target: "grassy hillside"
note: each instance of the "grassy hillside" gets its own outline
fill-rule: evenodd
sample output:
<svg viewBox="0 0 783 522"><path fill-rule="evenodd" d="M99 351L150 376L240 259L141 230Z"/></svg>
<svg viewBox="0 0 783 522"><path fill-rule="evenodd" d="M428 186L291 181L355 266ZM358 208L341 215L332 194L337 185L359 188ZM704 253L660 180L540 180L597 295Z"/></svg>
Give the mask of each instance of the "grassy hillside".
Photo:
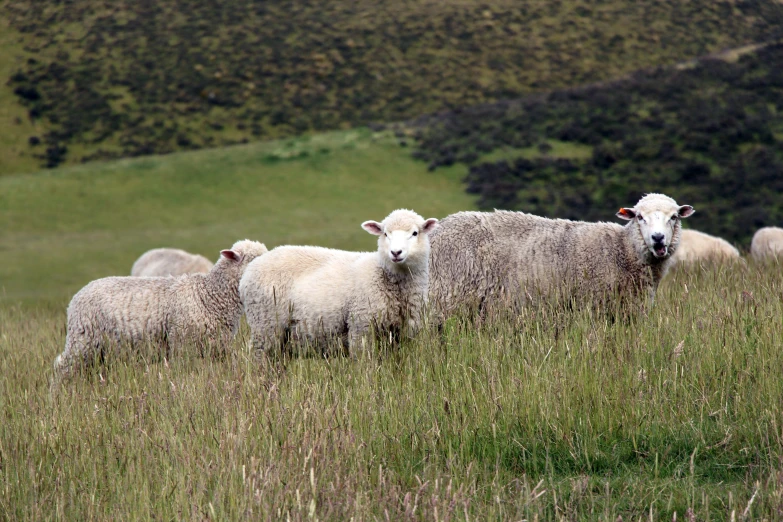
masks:
<svg viewBox="0 0 783 522"><path fill-rule="evenodd" d="M373 134L365 129L282 141L81 166L49 172L0 178L0 293L0 301L51 299L61 302L89 281L102 276L129 274L133 261L147 249L162 246L180 247L217 259L218 251L245 237L262 241L270 248L279 244L312 244L358 250L372 250L376 241L358 226L367 219L382 219L390 211L403 206L435 218L473 206L472 198L463 191L459 180L465 169L431 175L387 134Z"/></svg>
<svg viewBox="0 0 783 522"><path fill-rule="evenodd" d="M16 149L1 170L25 168L33 155L39 163L49 166L98 158L141 155L223 145L264 138L297 135L305 131L351 127L373 121L397 121L430 112L615 77L637 69L674 62L731 47L766 40L778 34L783 24L783 4L775 0L708 0L644 2L613 0L597 3L585 0L498 2L417 0L379 3L375 1L213 2L197 0L162 2L24 1L2 3L3 17L11 26L0 44L0 70L8 81L0 100L15 92L37 128L32 134L29 122L4 121L0 128Z"/></svg>
<svg viewBox="0 0 783 522"><path fill-rule="evenodd" d="M680 66L636 72L625 79L494 104L487 104L423 118L417 131L418 147L414 154L434 168L458 164L471 165L466 181L468 192L479 195L479 207L519 209L545 216L589 220L609 220L617 208L634 203L645 192L664 192L697 208L697 215L687 224L748 247L753 233L760 227L783 223L783 44L775 44L741 54L700 60Z"/></svg>

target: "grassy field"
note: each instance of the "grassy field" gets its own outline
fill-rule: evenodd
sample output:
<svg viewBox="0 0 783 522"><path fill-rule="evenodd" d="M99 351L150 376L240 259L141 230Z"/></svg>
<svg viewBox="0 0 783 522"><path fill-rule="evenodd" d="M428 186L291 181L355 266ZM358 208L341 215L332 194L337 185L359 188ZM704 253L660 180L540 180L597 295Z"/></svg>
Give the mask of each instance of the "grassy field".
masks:
<svg viewBox="0 0 783 522"><path fill-rule="evenodd" d="M441 333L428 331L394 349L378 345L357 360L304 358L292 360L282 373L256 361L246 349L246 329L224 358L200 358L186 353L165 361L153 353L110 358L53 400L48 395L51 362L65 340L63 306L1 306L0 380L0 519L134 519L449 520L620 520L706 520L779 519L783 509L783 381L779 378L783 362L783 289L780 266L762 268L752 265L677 272L665 282L650 315L613 323L587 309L570 312L542 309L475 328L469 321L451 320Z"/></svg>
<svg viewBox="0 0 783 522"><path fill-rule="evenodd" d="M407 207L429 217L441 217L458 210L474 208L471 197L464 193L460 180L467 170L463 167L431 174L389 135L357 130L288 140L74 167L60 170L0 178L0 301L52 299L64 300L93 278L129 274L133 261L147 249L162 246L184 248L216 260L220 250L245 237L265 242L269 248L281 244L314 244L354 250L372 250L375 246L374 239L359 227L365 219L382 219L394 208Z"/></svg>

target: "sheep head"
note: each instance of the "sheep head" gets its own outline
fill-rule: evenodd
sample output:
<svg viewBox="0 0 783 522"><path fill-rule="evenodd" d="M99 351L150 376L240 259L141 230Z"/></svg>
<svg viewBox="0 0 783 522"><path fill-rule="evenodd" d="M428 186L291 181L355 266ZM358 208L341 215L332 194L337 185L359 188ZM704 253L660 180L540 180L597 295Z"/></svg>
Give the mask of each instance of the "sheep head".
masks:
<svg viewBox="0 0 783 522"><path fill-rule="evenodd" d="M438 226L438 220L434 218L425 219L411 210L400 209L394 211L385 218L383 222L369 221L362 223L362 228L373 235L379 236L378 243L378 249L382 259L386 260L393 266L401 268L417 264L427 266L430 246L428 235Z"/></svg>
<svg viewBox="0 0 783 522"><path fill-rule="evenodd" d="M672 255L679 241L680 220L688 217L696 211L689 205L679 205L671 198L662 194L647 194L632 208L621 208L616 215L622 219L634 222L646 248L654 258L659 259L667 258Z"/></svg>

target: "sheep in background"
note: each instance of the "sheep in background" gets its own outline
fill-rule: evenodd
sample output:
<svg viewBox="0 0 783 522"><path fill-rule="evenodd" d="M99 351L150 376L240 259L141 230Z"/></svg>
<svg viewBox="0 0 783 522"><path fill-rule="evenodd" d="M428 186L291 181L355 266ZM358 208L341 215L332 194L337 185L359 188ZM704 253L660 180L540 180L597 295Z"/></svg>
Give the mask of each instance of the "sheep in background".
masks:
<svg viewBox="0 0 783 522"><path fill-rule="evenodd" d="M758 230L753 236L751 246L751 255L756 261L771 260L783 260L783 228L777 227L765 227Z"/></svg>
<svg viewBox="0 0 783 522"><path fill-rule="evenodd" d="M693 214L694 210L690 205L679 205L672 199L662 194L647 194L632 208L621 208L617 216L630 222L624 226L612 223L592 223L540 217L520 212L502 211L486 212L462 212L445 217L432 237L432 252L430 260L430 304L441 318L463 308L495 309L499 307L518 306L544 297L600 299L620 295L624 300L633 299L644 292L652 298L661 279L668 269L680 239L680 220Z"/></svg>
<svg viewBox="0 0 783 522"><path fill-rule="evenodd" d="M190 274L177 277L108 277L93 281L80 290L69 303L65 349L55 360L55 385L63 378L69 377L103 351L109 343L127 342L132 345L148 341L158 341L169 347L178 347L189 342L204 343L224 346L232 340L238 328L242 312L238 289L239 281L244 270L251 261L268 251L262 243L246 240L236 242L230 250L223 250L217 264L206 274Z"/></svg>
<svg viewBox="0 0 783 522"><path fill-rule="evenodd" d="M671 256L674 264L684 264L704 262L742 261L739 251L724 239L691 229L682 229L680 235L680 241L675 255Z"/></svg>
<svg viewBox="0 0 783 522"><path fill-rule="evenodd" d="M180 249L166 248L156 248L148 251L138 258L132 267L131 276L176 276L185 274L206 273L213 267L213 263L202 255L192 254Z"/></svg>
<svg viewBox="0 0 783 522"><path fill-rule="evenodd" d="M410 210L395 210L381 223L369 220L361 225L364 230L378 236L378 250L374 252L351 252L311 246L280 246L250 264L240 282L240 295L252 333L253 345L258 353L283 346L287 334L296 339L304 339L322 347L331 338L347 339L350 353L354 356L372 327L379 335L398 330L411 335L419 328L427 296L429 251L429 235L437 226L437 219L425 219Z"/></svg>

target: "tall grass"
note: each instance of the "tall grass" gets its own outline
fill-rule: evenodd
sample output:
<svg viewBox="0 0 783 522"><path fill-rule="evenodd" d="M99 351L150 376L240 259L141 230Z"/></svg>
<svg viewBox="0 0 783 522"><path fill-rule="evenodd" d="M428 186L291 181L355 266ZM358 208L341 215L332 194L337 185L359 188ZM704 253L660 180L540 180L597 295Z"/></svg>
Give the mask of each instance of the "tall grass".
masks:
<svg viewBox="0 0 783 522"><path fill-rule="evenodd" d="M625 519L776 519L783 516L783 279L779 265L739 267L702 267L674 272L663 282L654 309L617 321L589 309L569 311L541 308L475 327L471 318L450 320L441 330L431 329L395 348L379 344L357 359L296 357L282 370L256 361L246 347L248 332L244 329L226 358L214 358L183 354L168 360L146 354L108 360L74 381L54 400L48 394L51 362L64 345L64 304L0 307L0 394L0 517L7 519L238 519L402 520Z"/></svg>

